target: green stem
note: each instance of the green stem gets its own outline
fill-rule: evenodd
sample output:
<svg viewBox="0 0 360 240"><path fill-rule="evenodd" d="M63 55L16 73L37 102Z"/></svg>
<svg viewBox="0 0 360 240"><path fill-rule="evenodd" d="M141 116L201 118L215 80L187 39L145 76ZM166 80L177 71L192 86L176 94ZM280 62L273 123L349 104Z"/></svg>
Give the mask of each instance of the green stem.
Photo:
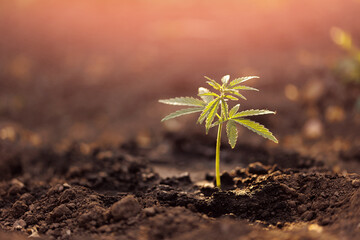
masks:
<svg viewBox="0 0 360 240"><path fill-rule="evenodd" d="M220 123L218 127L217 139L216 150L216 160L215 164L216 178L216 187L221 188L220 173L220 153L221 137L222 127L222 123Z"/></svg>

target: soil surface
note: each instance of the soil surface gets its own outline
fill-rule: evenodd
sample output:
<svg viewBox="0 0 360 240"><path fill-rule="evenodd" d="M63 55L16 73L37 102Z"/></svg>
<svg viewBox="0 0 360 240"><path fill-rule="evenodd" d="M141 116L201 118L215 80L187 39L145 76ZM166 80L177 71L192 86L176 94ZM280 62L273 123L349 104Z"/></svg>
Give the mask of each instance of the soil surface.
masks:
<svg viewBox="0 0 360 240"><path fill-rule="evenodd" d="M5 175L1 174L0 197L0 226L4 232L0 235L2 239L25 239L29 236L45 239L235 239L240 236L245 239L356 239L360 237L360 175L337 172L327 166L322 162L296 153L277 150L254 149L244 146L239 147L247 150L246 158L260 160L222 172L222 190L213 187L214 176L210 172L204 173L202 178L195 181L191 178L191 174L185 172L174 177L161 177L151 166L160 165L151 163L152 159L131 153L139 147L135 143L122 145L118 148L95 148L85 152L80 146L75 144L61 155L49 149L20 149L8 142L2 141L0 145L1 154L7 158L1 162L8 168ZM238 156L227 152L227 164L236 164ZM179 160L179 149L174 148L166 153ZM182 138L167 134L164 138L168 141L179 142ZM192 159L183 158L182 162L190 168ZM192 147L206 149L208 145L200 143ZM142 154L146 153L150 149L143 149Z"/></svg>

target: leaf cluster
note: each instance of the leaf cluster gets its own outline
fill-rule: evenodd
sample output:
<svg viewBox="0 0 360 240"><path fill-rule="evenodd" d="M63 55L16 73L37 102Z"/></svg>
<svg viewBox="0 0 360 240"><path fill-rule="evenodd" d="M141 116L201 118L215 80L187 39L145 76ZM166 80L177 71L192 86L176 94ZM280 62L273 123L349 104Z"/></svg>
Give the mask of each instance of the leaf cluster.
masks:
<svg viewBox="0 0 360 240"><path fill-rule="evenodd" d="M257 76L248 76L234 79L230 81L230 76L226 75L221 80L221 84L208 77L204 77L208 80L206 82L212 89L212 91L206 88L200 87L198 93L199 98L187 97L180 97L162 100L159 100L161 103L180 106L189 106L190 108L181 109L166 116L166 117L161 120L164 121L188 114L199 112L200 114L197 123L201 124L205 122L206 134L210 128L226 123L226 130L229 143L233 149L236 144L238 136L238 131L237 126L243 126L267 139L278 143L278 141L269 130L262 125L254 121L247 119L246 117L269 114L275 114L275 112L264 109L255 109L240 111L239 112L240 104L237 104L230 109L229 108L229 101L237 101L240 99L247 100L240 92L240 90L260 91L258 89L242 85L245 82L251 79L258 78Z"/></svg>

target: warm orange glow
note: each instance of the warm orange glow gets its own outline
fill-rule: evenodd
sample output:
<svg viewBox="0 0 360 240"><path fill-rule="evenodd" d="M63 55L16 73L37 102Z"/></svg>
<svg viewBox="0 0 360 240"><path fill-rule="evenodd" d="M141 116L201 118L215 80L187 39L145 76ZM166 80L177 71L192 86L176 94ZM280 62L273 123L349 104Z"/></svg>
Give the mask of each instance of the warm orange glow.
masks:
<svg viewBox="0 0 360 240"><path fill-rule="evenodd" d="M237 75L246 74L248 69L256 69L262 76L270 74L275 68L281 68L284 61L295 64L299 50L321 55L325 47L333 44L329 38L328 32L334 25L339 26L346 24L356 16L360 7L357 2L336 0L324 1L229 1L225 3L216 1L86 1L44 1L16 0L18 1L1 1L0 19L1 43L0 50L3 56L12 56L9 71L17 78L32 78L30 67L44 67L50 64L54 75L60 74L65 69L80 70L84 76L84 81L92 84L101 81L125 81L116 76L130 74L141 81L145 76L150 74L159 81L164 76L162 66L169 72L195 72L201 75L206 72L215 73L221 76L225 71ZM359 32L355 23L351 27L354 33Z"/></svg>
<svg viewBox="0 0 360 240"><path fill-rule="evenodd" d="M153 102L160 97L188 95L202 84L204 74L217 79L229 73L232 77L258 74L261 78L252 84L262 90L264 86L274 86L271 91L262 91L258 96L250 95L249 100L253 101L265 92L270 95L271 101L258 101L268 103L270 109L276 108L277 101L273 96L287 98L294 103L300 103L303 97L315 103L322 93L323 86L312 79L317 78L324 82L321 73L329 70L342 53L329 34L342 43L346 40L338 29L351 33L354 45L358 44L360 25L356 22L360 8L359 1L329 0L255 0L231 1L175 0L170 1L120 0L84 0L74 1L52 0L0 0L0 114L5 120L24 121L29 128L40 125L46 128L54 123L62 134L83 139L96 135L95 128L113 133L114 129L125 129L123 121L138 131L146 131L147 125L140 129L133 119L146 117L146 124L157 123L162 110ZM327 113L329 120L340 121L339 113L330 109ZM173 130L180 126L166 126ZM121 138L119 133L115 133L117 140ZM60 131L66 126L67 131ZM281 92L276 94L272 90Z"/></svg>

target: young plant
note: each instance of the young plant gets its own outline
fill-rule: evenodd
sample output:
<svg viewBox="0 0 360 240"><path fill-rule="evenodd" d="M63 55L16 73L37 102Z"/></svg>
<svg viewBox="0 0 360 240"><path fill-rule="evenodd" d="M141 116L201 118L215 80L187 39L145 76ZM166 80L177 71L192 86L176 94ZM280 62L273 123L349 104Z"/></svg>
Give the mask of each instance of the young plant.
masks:
<svg viewBox="0 0 360 240"><path fill-rule="evenodd" d="M215 80L205 77L209 81L205 82L212 87L217 93L213 92L206 88L200 87L198 91L198 95L201 98L185 97L179 97L163 100L159 100L159 102L166 104L182 106L189 106L190 108L181 109L166 116L162 121L197 112L201 112L197 122L201 124L205 122L206 135L208 133L209 129L217 126L218 128L217 134L215 166L216 180L216 185L219 189L221 187L220 176L220 153L221 135L223 126L226 122L226 131L229 143L232 148L234 148L237 142L238 134L237 125L241 125L258 134L278 144L278 141L269 130L262 125L254 121L247 119L246 117L269 114L275 114L275 112L267 110L251 109L252 110L239 111L240 104L237 104L229 110L228 101L238 101L240 98L246 100L246 99L238 90L251 90L258 91L258 89L242 85L244 82L254 78L259 78L256 76L250 76L238 78L230 81L230 76L226 75L221 80L222 84L217 83Z"/></svg>

